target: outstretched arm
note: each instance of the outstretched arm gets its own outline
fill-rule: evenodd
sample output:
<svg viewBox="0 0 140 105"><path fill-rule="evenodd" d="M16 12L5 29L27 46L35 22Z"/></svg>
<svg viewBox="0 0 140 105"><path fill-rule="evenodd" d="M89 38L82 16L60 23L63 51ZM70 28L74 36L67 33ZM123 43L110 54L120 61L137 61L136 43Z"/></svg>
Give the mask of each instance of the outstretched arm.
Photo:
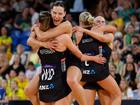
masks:
<svg viewBox="0 0 140 105"><path fill-rule="evenodd" d="M64 22L57 26L48 30L45 32L42 31L38 28L40 27L35 27L34 29L37 36L40 41L45 41L56 37L63 34L67 34L71 35L72 31L72 26L70 22L69 21L65 21L67 22Z"/></svg>

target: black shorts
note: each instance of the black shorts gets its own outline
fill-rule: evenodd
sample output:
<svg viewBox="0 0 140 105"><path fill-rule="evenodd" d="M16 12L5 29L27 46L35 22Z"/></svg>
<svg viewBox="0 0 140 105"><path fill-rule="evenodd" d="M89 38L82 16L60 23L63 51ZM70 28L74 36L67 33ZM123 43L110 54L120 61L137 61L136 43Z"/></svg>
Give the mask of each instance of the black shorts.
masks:
<svg viewBox="0 0 140 105"><path fill-rule="evenodd" d="M102 65L100 64L98 64L94 62L88 61L90 62L82 62L77 58L75 56L71 56L73 57L71 58L68 65L70 66L74 66L78 67L81 71L82 75L82 77L81 81L86 82L95 82L103 80L108 77L110 73L109 72L108 64L106 63Z"/></svg>
<svg viewBox="0 0 140 105"><path fill-rule="evenodd" d="M97 90L103 89L101 86L94 82L85 82L87 83L83 86L85 90L86 89L93 90L99 91Z"/></svg>
<svg viewBox="0 0 140 105"><path fill-rule="evenodd" d="M85 66L85 62L82 62L81 67L82 76L82 80L80 81L89 82L95 82L100 81L106 79L109 75L110 74L109 71L108 66L107 68L106 64L103 65L91 62L86 63L90 65L91 66Z"/></svg>
<svg viewBox="0 0 140 105"><path fill-rule="evenodd" d="M57 67L56 65L53 69L51 66L48 68L45 69L47 70L42 70L42 73L40 74L39 89L39 97L40 101L47 102L45 103L54 102L63 98L68 95L71 91L66 81L66 71L64 72L61 71L61 67L57 65Z"/></svg>

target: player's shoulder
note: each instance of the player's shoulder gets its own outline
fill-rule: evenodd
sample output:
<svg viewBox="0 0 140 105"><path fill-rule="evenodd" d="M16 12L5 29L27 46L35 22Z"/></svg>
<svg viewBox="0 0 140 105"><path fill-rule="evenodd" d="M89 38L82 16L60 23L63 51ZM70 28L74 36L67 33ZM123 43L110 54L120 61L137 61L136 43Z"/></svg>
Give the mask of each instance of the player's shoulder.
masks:
<svg viewBox="0 0 140 105"><path fill-rule="evenodd" d="M65 24L69 26L72 26L71 22L67 20L63 22Z"/></svg>

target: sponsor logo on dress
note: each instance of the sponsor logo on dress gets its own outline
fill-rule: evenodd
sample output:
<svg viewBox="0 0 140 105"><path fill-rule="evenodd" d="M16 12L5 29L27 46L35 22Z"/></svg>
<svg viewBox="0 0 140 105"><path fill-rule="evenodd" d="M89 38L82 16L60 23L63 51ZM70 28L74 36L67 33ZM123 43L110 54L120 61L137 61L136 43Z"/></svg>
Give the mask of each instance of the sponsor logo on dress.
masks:
<svg viewBox="0 0 140 105"><path fill-rule="evenodd" d="M95 70L93 69L91 70L83 70L83 74L87 74L88 75L92 74L96 74Z"/></svg>
<svg viewBox="0 0 140 105"><path fill-rule="evenodd" d="M52 83L51 83L47 85L41 85L39 86L39 90L48 90L56 88L54 87L56 86Z"/></svg>
<svg viewBox="0 0 140 105"><path fill-rule="evenodd" d="M43 72L41 76L41 79L44 80L49 80L47 81L51 80L52 80L52 79L55 74L54 68L56 67L50 65L46 65L42 68Z"/></svg>
<svg viewBox="0 0 140 105"><path fill-rule="evenodd" d="M86 43L91 42L94 40L92 38L88 38L86 39L82 39L82 43Z"/></svg>
<svg viewBox="0 0 140 105"><path fill-rule="evenodd" d="M46 54L53 54L55 52L49 49L41 49L40 52L41 55Z"/></svg>

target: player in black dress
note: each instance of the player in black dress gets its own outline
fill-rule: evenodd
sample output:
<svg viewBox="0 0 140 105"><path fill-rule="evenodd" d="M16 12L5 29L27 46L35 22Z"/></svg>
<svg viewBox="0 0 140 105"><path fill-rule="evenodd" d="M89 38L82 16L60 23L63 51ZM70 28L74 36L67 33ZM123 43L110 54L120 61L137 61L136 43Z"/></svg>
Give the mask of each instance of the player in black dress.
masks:
<svg viewBox="0 0 140 105"><path fill-rule="evenodd" d="M35 32L32 32L32 37L29 38L28 43L32 46L38 48L38 53L41 60L42 68L42 70L40 76L39 75L40 79L36 76L36 80L35 78L30 85L26 90L26 94L27 92L27 91L31 90L32 87L34 87L30 93L30 99L32 99L33 95L32 95L33 93L37 93L37 88L38 84L36 83L34 84L33 81L36 82L38 81L38 79L40 80L39 84L39 96L42 103L47 105L49 104L53 104L57 101L68 95L69 91L69 88L66 82L66 70L67 66L65 65L66 53L67 52L65 52L67 48L79 58L82 60L89 60L96 61L96 59L100 59L97 62L102 64L104 61L103 57L93 56L89 56L83 55L73 43L69 35L65 34L55 38L55 39L48 40L50 37L46 35L45 34L41 36L39 32L41 30L37 28L40 28L35 26L34 29ZM49 49L47 45L49 44L49 45L53 43L53 42L57 42L57 45L60 45L59 43L61 43L61 47L59 50L60 51L53 51ZM58 12L55 11L61 12L62 10L64 11L60 5L59 4L58 8L54 6L53 10L54 14ZM60 30L62 30L62 23L55 28L54 28L58 33L59 34L58 30L56 30L56 28ZM55 20L55 25L57 25L58 21L59 20ZM44 42L39 41L39 39L40 41L42 36ZM45 43L46 40L50 42L46 44ZM46 32L52 31L51 29ZM33 105L37 105L37 103L33 102L36 103ZM34 96L38 96L35 94L34 94ZM55 33L53 30L53 34ZM43 37L47 37L48 38L45 38ZM32 100L31 100L32 102L34 101ZM67 28L66 26L65 29ZM54 49L57 50L59 49ZM61 28L60 26L61 24ZM42 32L41 34L43 34ZM58 41L55 41L56 40Z"/></svg>
<svg viewBox="0 0 140 105"><path fill-rule="evenodd" d="M73 94L78 97L84 98L84 93L81 97L81 93L83 92L82 86L81 88L79 83L80 81L80 80L84 82L91 82L89 83L95 82L99 84L105 91L109 93L110 97L111 100L110 105L120 105L121 103L121 93L119 88L117 84L113 78L111 76L109 72L108 64L111 53L111 45L106 44L112 42L113 42L113 35L112 33L106 34L102 33L106 30L107 27L100 24L96 24L98 25L95 27L94 31L91 31L88 29L84 29L80 27L77 27L73 29L79 31L78 36L79 48L82 52L83 53L90 55L95 55L100 54L100 55L105 57L106 59L106 63L102 65L95 62L90 62L92 61L86 62L80 62L78 59L72 60L74 63L69 64L72 65L68 70L68 74L69 73L67 77L68 79L68 83L72 90L73 90ZM84 19L82 17L82 22L85 20L91 20L89 19L90 15L88 18L89 13L85 13L87 14L84 17ZM98 23L97 20L98 18L102 23L103 19L100 16L94 20ZM76 74L77 72L77 78L75 78L74 74ZM98 27L99 31L95 31ZM79 86L79 88L77 88L77 91L76 91L76 87L77 87ZM86 21L85 24L87 24L88 21ZM88 102L91 102L91 100L88 100ZM88 99L92 99L90 98L88 97ZM83 35L81 34L82 32L83 34ZM90 103L87 104L90 105ZM93 104L92 102L91 104Z"/></svg>

